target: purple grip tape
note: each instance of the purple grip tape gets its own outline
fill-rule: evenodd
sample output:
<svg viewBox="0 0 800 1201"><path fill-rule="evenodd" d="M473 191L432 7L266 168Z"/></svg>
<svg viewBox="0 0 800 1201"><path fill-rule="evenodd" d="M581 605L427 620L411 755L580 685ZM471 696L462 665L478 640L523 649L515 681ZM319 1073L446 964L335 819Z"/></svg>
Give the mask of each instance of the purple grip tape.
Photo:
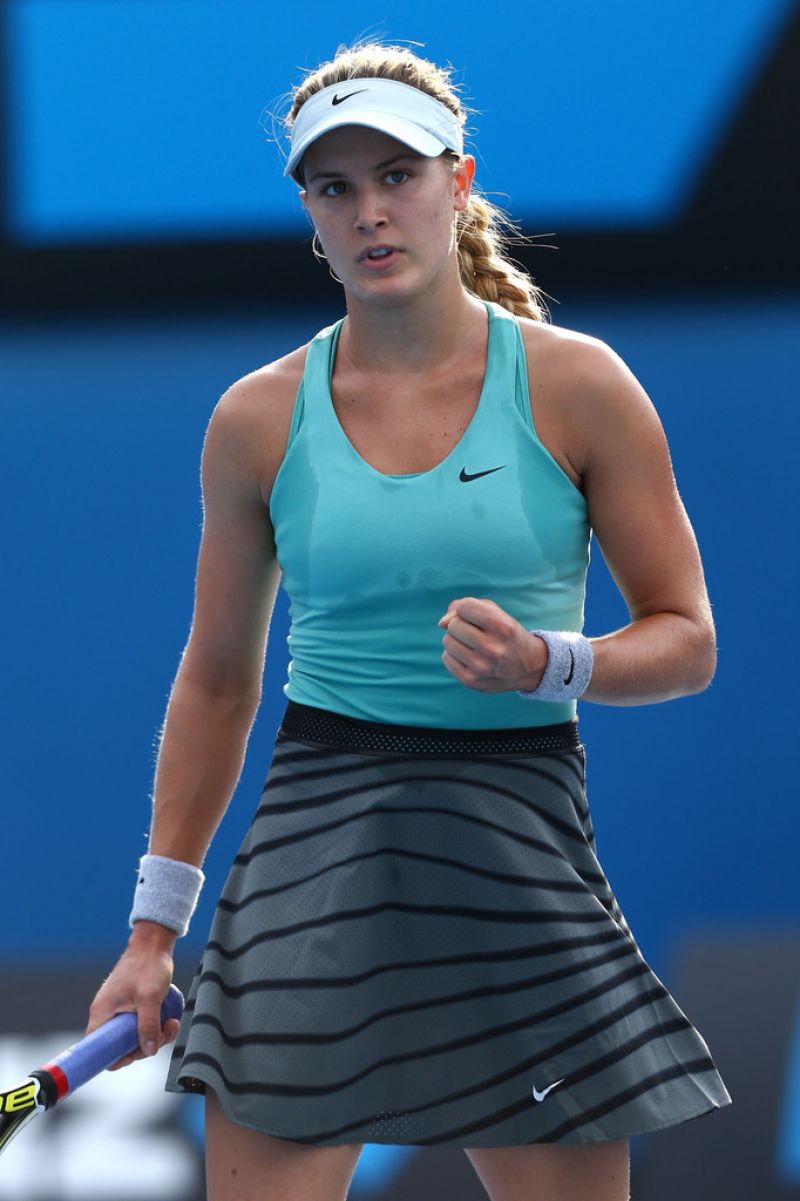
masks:
<svg viewBox="0 0 800 1201"><path fill-rule="evenodd" d="M125 1012L116 1015L90 1034L85 1036L45 1066L49 1072L55 1067L61 1070L66 1078L70 1093L127 1054L135 1050L139 1044L136 1012ZM171 985L161 1008L161 1025L169 1018L180 1019L184 1008L184 997L175 985Z"/></svg>

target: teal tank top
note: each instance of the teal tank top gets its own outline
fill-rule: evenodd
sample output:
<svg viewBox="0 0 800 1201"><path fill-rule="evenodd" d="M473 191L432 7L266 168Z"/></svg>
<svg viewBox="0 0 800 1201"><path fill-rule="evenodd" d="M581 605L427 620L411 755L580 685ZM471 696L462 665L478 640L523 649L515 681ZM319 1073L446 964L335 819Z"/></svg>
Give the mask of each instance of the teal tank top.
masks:
<svg viewBox="0 0 800 1201"><path fill-rule="evenodd" d="M538 438L531 416L524 345L517 317L497 303L485 301L489 323L487 364L479 403L466 431L448 456L428 472L388 476L368 465L348 439L332 405L331 382L342 318L312 338L294 406L286 452L276 476L269 504L282 583L290 601L289 668L283 691L290 700L359 719L435 728L510 728L563 722L576 717L576 702L527 701L515 692L484 693L465 686L448 671L441 658L444 630L436 624L452 599L467 596L491 599L526 627L582 631L591 533L585 499Z"/></svg>

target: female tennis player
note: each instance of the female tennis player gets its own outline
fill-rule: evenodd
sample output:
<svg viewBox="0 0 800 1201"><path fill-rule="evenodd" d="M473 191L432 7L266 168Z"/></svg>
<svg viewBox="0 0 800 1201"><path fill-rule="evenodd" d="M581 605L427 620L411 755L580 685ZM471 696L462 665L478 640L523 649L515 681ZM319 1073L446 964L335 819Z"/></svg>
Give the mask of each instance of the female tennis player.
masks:
<svg viewBox="0 0 800 1201"><path fill-rule="evenodd" d="M209 422L202 457L204 516L192 627L170 698L159 752L149 850L139 866L129 945L92 1004L89 1030L119 1010L137 1011L142 1048L117 1067L176 1037L177 1022L158 1027L157 1007L171 980L173 947L193 913L208 845L235 788L260 698L268 627L280 571L292 605L287 702L259 806L224 886L172 1054L167 1089L205 1094L208 1191L212 1201L341 1201L364 1143L462 1146L493 1201L622 1201L629 1196L629 1137L695 1119L732 1101L706 1044L645 960L599 863L587 796L576 700L615 705L653 704L704 691L716 671L715 632L696 540L676 486L664 431L651 401L620 357L600 339L550 324L533 280L504 257L498 210L474 192L475 157L464 152L465 111L446 70L401 47L372 43L341 49L293 90L287 165L331 270L343 286L347 314L291 353L239 379L220 399ZM629 610L627 626L591 639L582 634L586 573L593 530Z"/></svg>

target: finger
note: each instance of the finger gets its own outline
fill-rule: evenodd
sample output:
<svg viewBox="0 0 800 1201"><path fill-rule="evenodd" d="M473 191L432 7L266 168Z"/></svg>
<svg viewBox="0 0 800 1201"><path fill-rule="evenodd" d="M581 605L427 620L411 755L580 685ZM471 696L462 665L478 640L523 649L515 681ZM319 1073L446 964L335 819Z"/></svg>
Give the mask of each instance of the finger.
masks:
<svg viewBox="0 0 800 1201"><path fill-rule="evenodd" d="M479 674L477 670L468 658L468 652L445 648L442 656L443 662L451 669L458 669L459 678L463 683L467 675L471 680L476 679Z"/></svg>
<svg viewBox="0 0 800 1201"><path fill-rule="evenodd" d="M497 607L494 602L481 598L467 597L458 600L458 616L469 623L485 630L493 630L496 626Z"/></svg>
<svg viewBox="0 0 800 1201"><path fill-rule="evenodd" d="M138 1008L138 1026L139 1046L146 1056L155 1054L161 1044L160 999L155 994L151 993L149 995L141 997Z"/></svg>
<svg viewBox="0 0 800 1201"><path fill-rule="evenodd" d="M473 652L482 653L484 638L483 633L473 625L459 617L455 617L448 627L447 631L443 638L443 643L447 649L454 650L460 646L470 648Z"/></svg>
<svg viewBox="0 0 800 1201"><path fill-rule="evenodd" d="M158 1049L175 1041L180 1027L180 1021L176 1019L167 1019L162 1028L159 1038ZM114 1064L110 1066L108 1070L115 1071L132 1063L146 1057L140 1046L134 1051L123 1057Z"/></svg>
<svg viewBox="0 0 800 1201"><path fill-rule="evenodd" d="M180 1025L180 1021L176 1019L168 1019L164 1024L162 1028L161 1046L171 1044L176 1040Z"/></svg>
<svg viewBox="0 0 800 1201"><path fill-rule="evenodd" d="M109 1071L115 1071L130 1064L135 1061L145 1057L139 1048L134 1052L132 1052L123 1057L108 1068Z"/></svg>
<svg viewBox="0 0 800 1201"><path fill-rule="evenodd" d="M446 650L441 657L445 666L457 680L466 686L473 687L476 683L476 679L474 673L466 666L447 652Z"/></svg>
<svg viewBox="0 0 800 1201"><path fill-rule="evenodd" d="M459 609L450 611L441 618L438 624L449 630L454 621L460 620L464 626L471 626L477 629L489 628L486 623L486 618L483 618L481 622L475 620L466 610L460 607Z"/></svg>
<svg viewBox="0 0 800 1201"><path fill-rule="evenodd" d="M467 648L448 634L443 641L445 650L444 653L450 656L450 658L465 667L469 667L468 654Z"/></svg>
<svg viewBox="0 0 800 1201"><path fill-rule="evenodd" d="M446 611L437 624L446 624L457 616L465 616L461 611L461 606L468 601L475 601L475 598L454 598L448 604Z"/></svg>
<svg viewBox="0 0 800 1201"><path fill-rule="evenodd" d="M449 603L446 611L439 620L437 624L440 626L444 625L446 626L457 614L457 609L456 607L459 602L454 600Z"/></svg>

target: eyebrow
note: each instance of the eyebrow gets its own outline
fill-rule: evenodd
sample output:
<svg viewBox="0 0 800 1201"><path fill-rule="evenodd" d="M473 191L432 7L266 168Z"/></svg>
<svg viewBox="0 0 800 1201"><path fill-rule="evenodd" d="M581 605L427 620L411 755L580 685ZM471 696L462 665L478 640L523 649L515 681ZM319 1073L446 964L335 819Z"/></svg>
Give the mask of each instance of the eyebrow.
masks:
<svg viewBox="0 0 800 1201"><path fill-rule="evenodd" d="M379 170L387 167L393 163L401 159L412 158L420 158L422 156L411 151L406 151L391 158L375 165L375 170ZM340 178L345 172L340 171L336 172L317 172L308 180L309 184L319 178Z"/></svg>

